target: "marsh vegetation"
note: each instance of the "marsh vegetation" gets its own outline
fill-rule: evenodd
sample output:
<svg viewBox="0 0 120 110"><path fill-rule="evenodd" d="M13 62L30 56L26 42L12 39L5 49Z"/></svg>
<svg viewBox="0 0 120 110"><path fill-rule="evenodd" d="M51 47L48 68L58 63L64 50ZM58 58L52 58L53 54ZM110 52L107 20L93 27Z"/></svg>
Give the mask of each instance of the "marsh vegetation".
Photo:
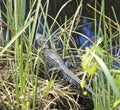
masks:
<svg viewBox="0 0 120 110"><path fill-rule="evenodd" d="M85 0L53 0L1 0L0 21L0 109L7 110L53 110L51 109L65 110L118 110L120 103L120 24L119 26L120 20L118 13L114 4L113 3L113 7L111 3L112 0L108 1L100 0L89 0L89 3ZM43 48L46 42L40 47L37 46L37 42L35 38L36 33L41 33L44 40L45 36L49 42L51 49L56 50L63 60L70 59L78 68L70 70L83 81L80 84L81 89L78 89L69 84L64 78L60 76L56 76L56 78L52 78L48 81L46 77L47 72L49 69L45 62L43 54ZM87 84L92 90L96 94L91 94L86 90L84 88L84 84ZM90 24L92 24L91 30L92 34L89 33L88 29ZM116 0L116 7L120 2L120 1ZM106 1L110 3L110 6L106 5ZM82 28L87 34L81 32ZM110 9L112 13L108 13Z"/></svg>

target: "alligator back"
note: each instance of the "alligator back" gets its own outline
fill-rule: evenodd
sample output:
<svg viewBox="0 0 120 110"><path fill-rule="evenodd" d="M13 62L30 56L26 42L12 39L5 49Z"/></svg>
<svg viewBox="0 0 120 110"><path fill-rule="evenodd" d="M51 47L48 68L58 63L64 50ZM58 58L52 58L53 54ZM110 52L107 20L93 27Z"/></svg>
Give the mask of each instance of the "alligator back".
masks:
<svg viewBox="0 0 120 110"><path fill-rule="evenodd" d="M79 88L80 86L80 84L81 80L76 76L72 73L73 72L69 70L66 66L61 58L58 54L58 53L50 49L45 49L44 52L45 59L47 64L49 67L50 68L58 67L61 68L60 74L63 75L64 78L69 82L71 82L69 83Z"/></svg>
<svg viewBox="0 0 120 110"><path fill-rule="evenodd" d="M56 52L51 49L44 49L44 53L45 59L46 62L49 67L49 68L58 67L61 65L64 65L64 63L60 56L59 56L57 52Z"/></svg>
<svg viewBox="0 0 120 110"><path fill-rule="evenodd" d="M77 86L75 87L80 88L81 79L76 76L72 73L73 72L69 70L65 65L63 61L59 55L58 54L58 53L50 49L44 49L44 54L46 62L49 67L50 68L59 67L61 69L60 73L62 73L60 74L64 76L62 77L68 81L68 82L74 86ZM86 85L83 86L90 92L93 93L93 91Z"/></svg>

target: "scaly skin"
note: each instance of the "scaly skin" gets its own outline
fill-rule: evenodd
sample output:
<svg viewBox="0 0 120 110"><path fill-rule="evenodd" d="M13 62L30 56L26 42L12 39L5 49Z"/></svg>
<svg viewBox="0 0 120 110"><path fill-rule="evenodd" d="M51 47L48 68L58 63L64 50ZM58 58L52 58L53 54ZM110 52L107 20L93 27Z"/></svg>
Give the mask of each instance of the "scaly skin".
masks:
<svg viewBox="0 0 120 110"><path fill-rule="evenodd" d="M79 78L73 74L73 72L67 68L60 56L59 56L57 52L56 52L51 49L50 50L48 44L47 43L43 51L45 52L43 52L45 57L46 62L50 69L49 72L53 69L56 70L58 69L60 74L62 75L64 79L66 79L69 83L78 88L80 88L80 84L81 82L80 78ZM41 46L42 42L42 35L38 33L36 35L36 39L38 46ZM90 93L95 94L87 85L84 85L85 89L89 91ZM43 41L45 42L46 41L46 37L45 36Z"/></svg>
<svg viewBox="0 0 120 110"><path fill-rule="evenodd" d="M81 82L80 78L79 78L73 74L73 72L67 68L60 56L59 56L57 52L56 52L51 49L45 48L44 50L44 54L46 62L50 69L55 68L59 68L60 72L59 72L63 77L65 79L71 84L74 86L77 86L75 87L80 88L80 84ZM94 94L92 90L86 85L84 85L85 89L89 91L90 93Z"/></svg>

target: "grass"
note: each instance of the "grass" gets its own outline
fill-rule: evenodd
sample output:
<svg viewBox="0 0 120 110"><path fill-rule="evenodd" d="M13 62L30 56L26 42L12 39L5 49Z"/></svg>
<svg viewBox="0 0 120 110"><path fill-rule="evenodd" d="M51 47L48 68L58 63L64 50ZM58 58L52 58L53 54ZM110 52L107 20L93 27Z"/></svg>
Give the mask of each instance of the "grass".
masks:
<svg viewBox="0 0 120 110"><path fill-rule="evenodd" d="M6 27L6 33L5 46L1 41L0 52L0 107L8 110L15 109L27 110L34 109L42 110L55 109L71 109L81 110L86 106L82 106L85 105L89 106L89 100L92 99L93 100L94 108L96 110L109 110L116 109L120 102L119 82L120 78L119 71L120 70L113 67L115 61L120 62L119 58L117 58L117 52L113 55L113 49L120 45L116 41L114 46L112 42L115 39L117 39L116 35L119 35L119 26L116 15L113 8L113 11L116 21L111 20L110 18L105 15L104 2L102 0L101 11L96 10L97 6L93 7L88 4L89 7L93 10L94 14L94 18L86 17L93 21L95 25L94 31L95 33L95 42L92 42L89 37L81 33L76 31L76 28L81 26L79 24L82 11L81 7L82 4L81 1L76 11L74 16L69 19L66 16L65 23L61 24L57 23L57 19L62 10L67 5L71 2L71 0L67 1L61 8L56 15L55 19L48 15L49 0L47 0L44 6L41 4L41 0L29 0L29 4L30 8L28 13L26 17L26 0L14 0L14 2L10 1L3 1L6 9L6 13L2 12L8 21L5 24L1 19L1 21ZM65 80L60 77L54 80L52 76L49 82L45 79L48 68L44 61L44 58L42 54L42 50L45 44L38 48L37 50L33 44L37 41L35 41L34 37L39 28L39 24L41 24L43 31L43 39L47 34L47 40L49 40L51 45L52 49L57 50L60 41L63 45L63 50L59 52L63 59L70 58L79 67L75 70L73 70L75 74L83 80L83 93L69 85ZM83 51L82 46L78 48L76 43L71 34L81 35L93 43L94 46L88 47ZM85 93L84 88L84 83L88 84L93 90L95 94L89 97L89 92L86 96L82 94ZM48 18L52 19L53 23L50 28L47 20ZM81 58L81 63L74 60L75 56ZM52 29L56 24L59 28L51 33ZM52 38L58 39L56 44L53 43ZM98 24L96 19L98 15L100 19ZM82 98L85 104L79 103ZM45 21L42 25L41 18ZM112 31L113 27L115 30L114 34ZM70 46L70 42L74 46L72 47ZM11 8L14 4L14 10ZM97 30L96 24L99 25ZM1 31L1 38L2 36L2 29ZM74 52L78 54L76 56Z"/></svg>

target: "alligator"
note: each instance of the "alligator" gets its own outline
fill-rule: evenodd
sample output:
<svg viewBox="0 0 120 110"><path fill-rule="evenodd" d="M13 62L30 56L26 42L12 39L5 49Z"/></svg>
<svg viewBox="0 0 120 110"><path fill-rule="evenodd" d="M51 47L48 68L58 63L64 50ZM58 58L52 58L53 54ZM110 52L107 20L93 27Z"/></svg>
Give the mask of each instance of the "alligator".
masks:
<svg viewBox="0 0 120 110"><path fill-rule="evenodd" d="M49 68L48 75L49 76L51 76L51 73L54 69L54 71L58 71L56 72L58 73L66 80L72 85L78 88L79 90L81 86L80 85L80 84L82 80L78 77L69 69L67 67L62 59L57 52L49 48L49 47L46 43L45 49L44 47L43 52L45 59L46 63L50 69ZM91 93L94 94L94 93L90 87L87 86L89 85L84 85L84 88ZM39 36L36 37L40 37L38 38L36 38L37 41L39 46L41 43L41 41L39 41L43 38L40 38L42 36L37 35Z"/></svg>

